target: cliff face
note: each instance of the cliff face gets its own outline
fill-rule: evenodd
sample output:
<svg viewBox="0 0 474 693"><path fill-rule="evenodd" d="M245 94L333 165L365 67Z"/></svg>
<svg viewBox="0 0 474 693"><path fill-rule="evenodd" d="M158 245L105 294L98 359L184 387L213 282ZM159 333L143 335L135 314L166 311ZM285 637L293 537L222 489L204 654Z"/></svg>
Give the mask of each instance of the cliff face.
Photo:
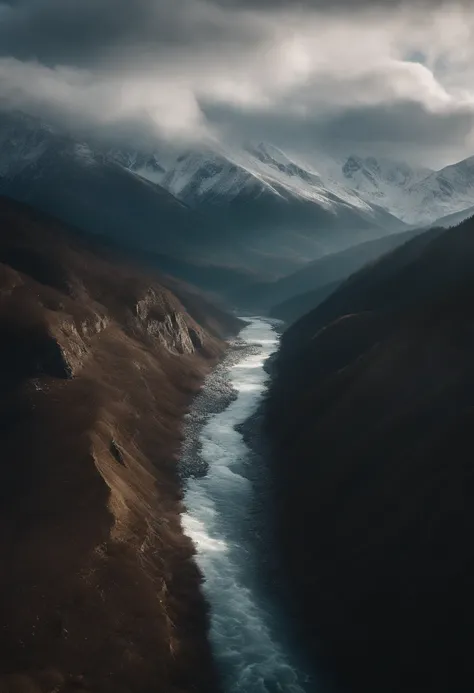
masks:
<svg viewBox="0 0 474 693"><path fill-rule="evenodd" d="M225 347L221 337L238 329L238 323L177 282L143 277L138 271L110 263L56 222L3 198L0 202L0 442L0 526L0 688L1 692L90 691L105 693L215 691L217 686L206 635L208 613L199 591L200 576L192 558L193 548L180 527L181 494L176 469L180 419L203 376Z"/></svg>
<svg viewBox="0 0 474 693"><path fill-rule="evenodd" d="M474 274L474 227L472 220L444 233L429 232L353 276L322 305L290 328L283 338L281 352L272 366L273 383L267 407L267 426L272 441L279 537L309 649L347 689L371 693L470 690L474 684L472 645L474 558L472 535L474 529L472 447L474 400Z"/></svg>

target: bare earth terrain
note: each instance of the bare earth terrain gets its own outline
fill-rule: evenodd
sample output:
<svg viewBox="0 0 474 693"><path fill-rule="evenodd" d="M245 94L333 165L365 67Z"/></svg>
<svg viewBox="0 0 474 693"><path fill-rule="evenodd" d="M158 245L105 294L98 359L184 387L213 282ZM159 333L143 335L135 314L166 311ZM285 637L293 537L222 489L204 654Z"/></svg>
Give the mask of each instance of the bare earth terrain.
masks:
<svg viewBox="0 0 474 693"><path fill-rule="evenodd" d="M179 283L143 276L138 270L110 262L95 248L55 221L3 198L0 202L0 498L0 693L48 693L98 691L102 693L216 691L217 683L206 636L209 616L199 590L201 577L192 559L193 547L180 526L181 496L176 467L181 418L204 375L224 350L223 336L237 331L239 323Z"/></svg>

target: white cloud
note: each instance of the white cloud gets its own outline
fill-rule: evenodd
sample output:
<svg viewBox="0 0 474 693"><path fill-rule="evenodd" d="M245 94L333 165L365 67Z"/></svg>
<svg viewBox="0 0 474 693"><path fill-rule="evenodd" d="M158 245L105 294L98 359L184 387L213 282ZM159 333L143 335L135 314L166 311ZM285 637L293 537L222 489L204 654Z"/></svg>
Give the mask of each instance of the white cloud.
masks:
<svg viewBox="0 0 474 693"><path fill-rule="evenodd" d="M320 146L334 122L345 126L340 146L357 151L361 143L360 115L369 114L368 122L377 123L377 114L390 125L393 137L382 127L373 127L372 141L367 127L363 144L370 149L393 147L396 154L413 153L417 145L410 133L410 119L416 119L415 132L421 132L418 155L433 164L473 153L474 145L474 8L462 3L438 4L429 11L403 6L392 9L368 9L333 13L284 7L274 11L215 7L202 0L177 0L173 6L166 2L166 17L160 0L139 0L129 24L109 17L112 5L102 0L100 19L89 50L82 34L75 35L72 21L68 44L57 35L61 23L46 12L35 11L34 19L16 16L12 26L17 31L19 48L0 59L0 98L4 106L20 108L87 126L118 126L127 122L139 123L159 136L190 139L222 136L267 138L269 133L299 147ZM46 28L46 39L36 45L37 60L27 53L20 39L30 36L36 22ZM42 0L44 8L60 8L56 0ZM66 0L69 11L80 6L72 0ZM414 55L423 56L422 64L411 59ZM95 6L87 2L90 18Z"/></svg>

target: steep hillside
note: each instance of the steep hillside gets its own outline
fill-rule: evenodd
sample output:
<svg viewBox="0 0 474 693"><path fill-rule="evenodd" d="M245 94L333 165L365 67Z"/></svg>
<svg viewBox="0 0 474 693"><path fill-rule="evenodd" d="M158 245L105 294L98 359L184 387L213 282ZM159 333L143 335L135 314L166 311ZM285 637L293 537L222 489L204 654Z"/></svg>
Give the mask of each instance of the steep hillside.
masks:
<svg viewBox="0 0 474 693"><path fill-rule="evenodd" d="M399 693L467 691L474 685L471 630L474 619L474 553L472 548L474 480L470 458L474 405L473 331L474 307L474 226L471 220L452 230L426 232L350 278L330 298L288 330L273 369L273 384L267 407L267 428L272 441L278 534L309 650L349 691Z"/></svg>
<svg viewBox="0 0 474 693"><path fill-rule="evenodd" d="M474 217L474 205L468 208L456 213L450 214L439 219L436 222L433 226L439 226L445 228L449 228L455 226L472 217Z"/></svg>
<svg viewBox="0 0 474 693"><path fill-rule="evenodd" d="M304 315L313 310L330 296L340 285L342 282L337 280L323 285L316 289L311 291L296 295L270 308L269 313L269 317L284 321L288 325L294 322Z"/></svg>
<svg viewBox="0 0 474 693"><path fill-rule="evenodd" d="M181 494L176 465L181 419L204 374L224 349L223 336L238 330L239 322L214 308L175 280L160 280L107 260L106 253L52 219L3 197L0 201L0 368L1 522L0 551L0 689L3 693L80 692L121 693L216 691L217 685L206 634L207 611L199 590L200 576L192 559L193 549L180 526Z"/></svg>
<svg viewBox="0 0 474 693"><path fill-rule="evenodd" d="M288 196L283 189L277 188L277 193L266 190L244 191L226 205L208 205L199 208L212 220L212 227L223 229L221 219L226 218L227 233L235 239L233 252L237 252L243 265L253 270L264 268L280 275L298 269L306 262L365 240L401 230L402 226L394 220L387 221L383 214L376 216L361 214L354 215L354 211L346 205L336 205L328 209L309 200ZM226 238L220 238L215 246L221 257L225 257L224 250L230 247ZM216 251L211 249L211 260L217 258ZM230 254L227 261L231 260Z"/></svg>

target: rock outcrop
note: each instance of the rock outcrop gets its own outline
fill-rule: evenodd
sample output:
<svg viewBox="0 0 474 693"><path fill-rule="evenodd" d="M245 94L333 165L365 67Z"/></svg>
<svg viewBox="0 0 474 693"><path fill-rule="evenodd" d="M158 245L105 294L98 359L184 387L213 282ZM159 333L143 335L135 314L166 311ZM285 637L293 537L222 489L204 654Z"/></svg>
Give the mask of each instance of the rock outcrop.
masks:
<svg viewBox="0 0 474 693"><path fill-rule="evenodd" d="M169 278L146 277L137 269L109 260L99 247L46 216L6 199L0 199L0 528L0 692L5 693L87 692L96 693L210 693L218 688L207 637L207 610L199 589L201 577L193 559L193 548L180 525L181 497L176 458L180 442L180 421L193 394L199 389L203 376L223 351L223 337L239 329L239 322L210 304L189 288Z"/></svg>

